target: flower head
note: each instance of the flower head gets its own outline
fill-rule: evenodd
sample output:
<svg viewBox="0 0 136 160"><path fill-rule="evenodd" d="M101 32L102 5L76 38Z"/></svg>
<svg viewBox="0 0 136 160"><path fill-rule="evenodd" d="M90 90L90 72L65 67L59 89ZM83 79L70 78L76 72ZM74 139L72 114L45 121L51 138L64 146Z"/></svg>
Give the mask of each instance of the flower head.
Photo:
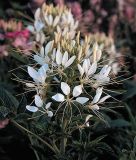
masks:
<svg viewBox="0 0 136 160"><path fill-rule="evenodd" d="M44 103L43 102L43 101L39 95L35 95L35 104L36 106L27 105L26 108L28 110L31 112L33 112L33 113L38 111L38 110L43 113L45 113L43 112L47 113L48 117L52 117L53 116L53 112L51 111L49 111L50 105L51 107L51 102L48 102L45 106L45 107L44 111L40 110L40 108L42 108Z"/></svg>

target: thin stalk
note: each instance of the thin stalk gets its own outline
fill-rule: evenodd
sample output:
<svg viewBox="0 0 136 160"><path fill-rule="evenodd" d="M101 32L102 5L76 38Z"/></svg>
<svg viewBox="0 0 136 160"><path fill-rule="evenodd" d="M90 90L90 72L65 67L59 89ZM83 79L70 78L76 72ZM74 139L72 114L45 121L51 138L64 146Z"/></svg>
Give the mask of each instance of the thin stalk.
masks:
<svg viewBox="0 0 136 160"><path fill-rule="evenodd" d="M37 160L40 160L39 156L36 150L34 148L33 150L34 152ZM29 137L29 138L32 145L34 144L32 138L30 134Z"/></svg>
<svg viewBox="0 0 136 160"><path fill-rule="evenodd" d="M65 154L65 150L67 141L67 139L64 134L63 137L62 137L60 145L61 145L60 148L61 154L64 155ZM67 124L67 119L65 119L63 120L62 129L62 133L65 133L65 131Z"/></svg>
<svg viewBox="0 0 136 160"><path fill-rule="evenodd" d="M17 121L11 120L12 123L21 130L22 130L28 133L29 134L30 134L36 138L40 141L47 146L55 153L56 153L56 152L52 146L41 138L39 136L32 132L27 129L16 122Z"/></svg>

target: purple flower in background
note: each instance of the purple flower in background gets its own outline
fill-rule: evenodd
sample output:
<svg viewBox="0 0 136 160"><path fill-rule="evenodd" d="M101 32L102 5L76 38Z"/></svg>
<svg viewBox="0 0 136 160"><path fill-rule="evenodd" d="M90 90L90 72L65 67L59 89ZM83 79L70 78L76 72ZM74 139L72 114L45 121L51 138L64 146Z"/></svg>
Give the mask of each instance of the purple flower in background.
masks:
<svg viewBox="0 0 136 160"><path fill-rule="evenodd" d="M67 3L68 7L71 8L71 11L76 18L77 19L81 19L82 15L82 10L81 6L79 2L72 2L70 3L71 2Z"/></svg>
<svg viewBox="0 0 136 160"><path fill-rule="evenodd" d="M63 6L64 4L64 0L54 0L55 4L58 5Z"/></svg>

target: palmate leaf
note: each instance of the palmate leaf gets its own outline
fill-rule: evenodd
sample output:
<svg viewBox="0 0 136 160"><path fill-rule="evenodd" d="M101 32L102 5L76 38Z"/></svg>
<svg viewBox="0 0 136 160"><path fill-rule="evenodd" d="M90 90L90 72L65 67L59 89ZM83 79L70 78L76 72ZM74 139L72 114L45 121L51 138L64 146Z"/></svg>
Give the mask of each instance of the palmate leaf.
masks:
<svg viewBox="0 0 136 160"><path fill-rule="evenodd" d="M93 147L98 145L107 135L103 135L95 139L90 142L89 143L89 147L92 147L93 149Z"/></svg>
<svg viewBox="0 0 136 160"><path fill-rule="evenodd" d="M17 108L17 113L21 113L25 112L27 103L27 99L26 99L25 95L23 95L19 103L18 110Z"/></svg>
<svg viewBox="0 0 136 160"><path fill-rule="evenodd" d="M15 113L18 107L19 103L15 97L8 91L1 86L0 87L0 104L1 102L3 106L8 108L10 111L10 112L14 112Z"/></svg>
<svg viewBox="0 0 136 160"><path fill-rule="evenodd" d="M6 119L5 118L8 114L10 111L9 109L3 106L0 106L0 120Z"/></svg>
<svg viewBox="0 0 136 160"><path fill-rule="evenodd" d="M116 127L120 127L118 128L123 127L129 127L130 125L131 124L127 121L123 119L115 119L117 120L113 120L110 122L110 126L114 128Z"/></svg>
<svg viewBox="0 0 136 160"><path fill-rule="evenodd" d="M132 97L136 95L136 82L132 81L127 81L125 82L124 83L124 87L127 91L123 96L124 101L125 100Z"/></svg>

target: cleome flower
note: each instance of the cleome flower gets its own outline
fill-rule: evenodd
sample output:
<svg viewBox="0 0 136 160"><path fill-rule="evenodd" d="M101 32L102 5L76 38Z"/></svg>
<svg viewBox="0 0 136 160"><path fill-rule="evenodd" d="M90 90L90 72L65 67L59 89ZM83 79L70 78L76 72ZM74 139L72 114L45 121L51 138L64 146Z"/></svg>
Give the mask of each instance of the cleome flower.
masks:
<svg viewBox="0 0 136 160"><path fill-rule="evenodd" d="M45 113L43 112L47 113L48 117L52 117L53 116L53 112L51 111L49 111L50 105L51 107L51 102L48 102L45 107L44 111L43 111L39 109L43 107L43 101L39 95L35 95L35 104L36 106L27 105L26 108L28 110L31 112L34 112L32 113L39 111L43 113Z"/></svg>
<svg viewBox="0 0 136 160"><path fill-rule="evenodd" d="M90 99L86 97L78 97L81 95L82 91L82 86L80 85L74 87L72 94L72 98L70 100L70 92L71 90L68 84L64 82L61 82L61 89L63 93L64 94L58 93L56 95L52 96L52 100L53 99L58 102L62 102L66 101L69 102L74 98L76 98L75 101L81 104L84 104Z"/></svg>
<svg viewBox="0 0 136 160"><path fill-rule="evenodd" d="M39 44L43 44L46 39L50 40L54 39L55 33L59 33L62 36L68 35L69 38L72 39L74 38L76 31L78 27L78 21L75 20L70 10L64 6L62 7L56 6L56 7L52 5L48 5L44 3L41 8L38 8L35 13L34 18L35 16L35 20L33 25L29 25L28 28L35 36L36 41L39 42L41 43Z"/></svg>
<svg viewBox="0 0 136 160"><path fill-rule="evenodd" d="M102 85L103 85L109 82L110 80L109 74L111 70L111 66L105 65L98 74L95 75L94 78L96 81L97 86Z"/></svg>
<svg viewBox="0 0 136 160"><path fill-rule="evenodd" d="M97 68L97 62L93 62L91 66L90 59L85 59L82 66L79 64L78 65L78 69L80 73L80 74L82 78L84 74L86 78L89 78L90 77L96 72Z"/></svg>
<svg viewBox="0 0 136 160"><path fill-rule="evenodd" d="M41 65L48 64L50 60L49 54L53 49L53 47L54 41L49 41L44 48L43 45L40 50L40 53L36 53L36 55L34 55L34 59L37 63Z"/></svg>
<svg viewBox="0 0 136 160"><path fill-rule="evenodd" d="M48 69L48 65L47 64L43 65L41 68L40 66L40 70L39 68L37 72L33 67L28 66L28 70L27 68L28 72L28 74L29 74L32 79L33 77L33 80L36 81L34 82L39 84L40 83L44 85L45 83L45 82L47 75L46 73Z"/></svg>
<svg viewBox="0 0 136 160"><path fill-rule="evenodd" d="M102 95L103 87L99 87L98 89L97 87L96 94L94 97L92 101L89 105L89 109L95 110L99 110L100 106L98 105L104 102L109 98L112 97L110 95L104 96L104 97L100 99L101 95Z"/></svg>
<svg viewBox="0 0 136 160"><path fill-rule="evenodd" d="M60 65L64 67L65 68L69 68L67 67L71 66L74 61L76 57L77 56L72 56L70 59L68 53L66 50L63 56L59 49L57 49L55 57L56 62L57 66L61 66Z"/></svg>

